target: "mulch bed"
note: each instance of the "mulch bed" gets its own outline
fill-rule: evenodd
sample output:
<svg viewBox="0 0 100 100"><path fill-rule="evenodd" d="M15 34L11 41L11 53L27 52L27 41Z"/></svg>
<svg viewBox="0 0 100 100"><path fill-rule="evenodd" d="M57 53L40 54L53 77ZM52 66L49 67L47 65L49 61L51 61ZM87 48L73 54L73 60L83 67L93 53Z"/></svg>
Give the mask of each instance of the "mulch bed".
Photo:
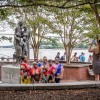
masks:
<svg viewBox="0 0 100 100"><path fill-rule="evenodd" d="M41 90L25 91L0 91L0 100L100 100L100 89L96 89L92 88L93 89L88 89L72 90Z"/></svg>

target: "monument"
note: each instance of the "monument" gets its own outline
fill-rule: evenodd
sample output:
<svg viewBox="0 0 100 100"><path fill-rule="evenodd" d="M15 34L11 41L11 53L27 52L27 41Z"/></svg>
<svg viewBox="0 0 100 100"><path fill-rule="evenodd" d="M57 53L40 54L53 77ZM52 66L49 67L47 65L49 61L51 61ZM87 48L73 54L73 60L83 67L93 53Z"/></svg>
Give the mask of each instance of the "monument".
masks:
<svg viewBox="0 0 100 100"><path fill-rule="evenodd" d="M26 26L25 27L22 21L20 21L19 20L18 25L15 29L14 42L15 49L16 55L16 64L10 65L12 64L8 64L1 67L1 79L2 83L6 83L15 84L16 82L16 84L20 83L20 65L22 56L26 55L29 59L29 43L30 35L28 30Z"/></svg>
<svg viewBox="0 0 100 100"><path fill-rule="evenodd" d="M26 26L25 27L22 21L20 21L19 20L18 25L15 30L14 40L14 44L17 57L16 60L18 64L21 62L21 57L25 55L29 58L29 46L30 34Z"/></svg>

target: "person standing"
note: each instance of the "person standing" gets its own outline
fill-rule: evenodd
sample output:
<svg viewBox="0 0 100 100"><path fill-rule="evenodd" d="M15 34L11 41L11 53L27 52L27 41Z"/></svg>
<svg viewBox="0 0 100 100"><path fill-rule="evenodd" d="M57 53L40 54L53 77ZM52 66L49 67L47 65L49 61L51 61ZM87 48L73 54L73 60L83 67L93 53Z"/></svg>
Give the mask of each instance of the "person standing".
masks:
<svg viewBox="0 0 100 100"><path fill-rule="evenodd" d="M89 55L88 62L91 63L92 63L93 59L93 56L91 55Z"/></svg>
<svg viewBox="0 0 100 100"><path fill-rule="evenodd" d="M95 81L99 81L100 79L100 75L99 77L100 73L100 38L98 39L97 40L97 44L95 44L95 48L92 48L93 44L94 46L94 41L92 42L88 50L88 51L93 53L93 63L92 61L93 67L93 71L95 75Z"/></svg>
<svg viewBox="0 0 100 100"><path fill-rule="evenodd" d="M80 62L85 62L85 53L82 52L80 56L79 55Z"/></svg>
<svg viewBox="0 0 100 100"><path fill-rule="evenodd" d="M55 62L53 66L55 67L55 81L56 83L60 83L60 80L63 79L63 75L64 69L62 65L62 64L59 63L59 59L57 58L55 58Z"/></svg>
<svg viewBox="0 0 100 100"><path fill-rule="evenodd" d="M64 60L65 62L66 58L66 53L64 51L64 55L60 57L62 58L59 60Z"/></svg>
<svg viewBox="0 0 100 100"><path fill-rule="evenodd" d="M71 59L71 61L73 61L77 62L78 61L77 52L75 52Z"/></svg>
<svg viewBox="0 0 100 100"><path fill-rule="evenodd" d="M60 61L60 53L59 51L55 57L56 59L57 57Z"/></svg>

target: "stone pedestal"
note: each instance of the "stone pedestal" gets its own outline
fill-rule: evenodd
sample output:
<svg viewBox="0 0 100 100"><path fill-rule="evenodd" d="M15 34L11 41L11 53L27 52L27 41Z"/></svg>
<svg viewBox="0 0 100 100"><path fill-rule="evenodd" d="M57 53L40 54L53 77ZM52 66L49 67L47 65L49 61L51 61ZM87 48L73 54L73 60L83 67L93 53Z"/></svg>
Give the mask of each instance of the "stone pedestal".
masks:
<svg viewBox="0 0 100 100"><path fill-rule="evenodd" d="M19 67L15 65L12 65L8 64L10 65L5 65L1 67L1 82L4 83L15 84L19 84L20 82L20 67Z"/></svg>

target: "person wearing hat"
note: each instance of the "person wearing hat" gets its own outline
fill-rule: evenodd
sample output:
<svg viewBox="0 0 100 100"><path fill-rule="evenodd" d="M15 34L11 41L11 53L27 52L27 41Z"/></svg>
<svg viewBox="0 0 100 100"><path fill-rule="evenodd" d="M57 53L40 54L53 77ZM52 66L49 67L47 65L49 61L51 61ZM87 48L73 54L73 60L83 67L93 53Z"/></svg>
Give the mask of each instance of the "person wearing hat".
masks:
<svg viewBox="0 0 100 100"><path fill-rule="evenodd" d="M38 68L37 62L33 62L33 66L31 70L31 77L32 83L36 83L41 82L42 76L42 70L39 66Z"/></svg>
<svg viewBox="0 0 100 100"><path fill-rule="evenodd" d="M94 41L94 39L90 45L89 49L87 50L92 53L93 53L93 62L92 60L93 67L93 71L95 75L95 81L100 81L100 38L98 38L97 41ZM95 43L95 48L92 48L92 47Z"/></svg>

